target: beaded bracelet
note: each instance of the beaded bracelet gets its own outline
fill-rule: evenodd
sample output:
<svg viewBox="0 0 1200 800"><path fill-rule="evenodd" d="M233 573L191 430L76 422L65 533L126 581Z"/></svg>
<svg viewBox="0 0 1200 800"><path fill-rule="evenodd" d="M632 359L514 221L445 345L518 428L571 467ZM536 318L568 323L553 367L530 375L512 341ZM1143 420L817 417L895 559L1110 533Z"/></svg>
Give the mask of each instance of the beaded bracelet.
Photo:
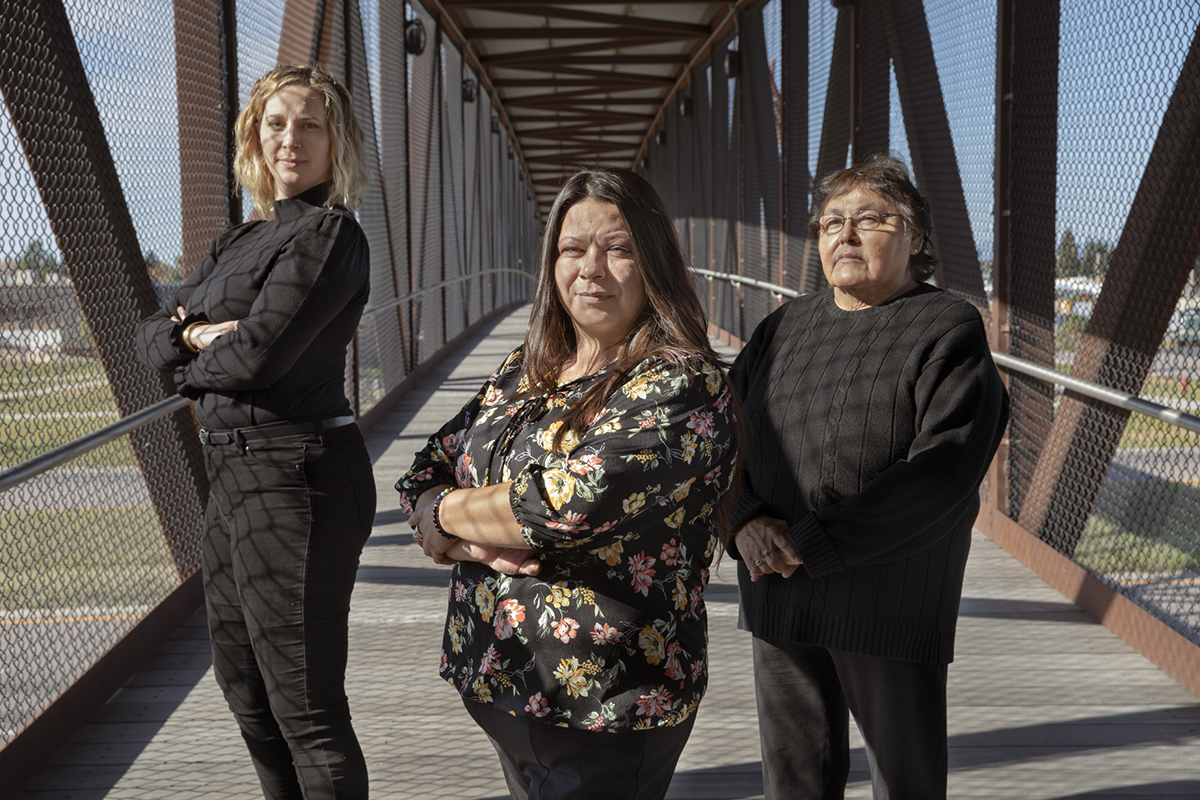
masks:
<svg viewBox="0 0 1200 800"><path fill-rule="evenodd" d="M459 537L447 532L443 527L440 521L439 512L439 508L442 501L450 492L454 491L456 487L448 487L442 490L433 502L431 512L433 524L437 532L446 539L457 540Z"/></svg>

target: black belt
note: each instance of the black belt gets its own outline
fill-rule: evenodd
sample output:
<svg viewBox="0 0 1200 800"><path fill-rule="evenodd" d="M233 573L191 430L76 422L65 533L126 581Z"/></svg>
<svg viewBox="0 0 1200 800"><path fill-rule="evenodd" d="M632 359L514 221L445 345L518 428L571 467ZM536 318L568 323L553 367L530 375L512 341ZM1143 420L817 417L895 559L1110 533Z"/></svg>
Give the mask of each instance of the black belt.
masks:
<svg viewBox="0 0 1200 800"><path fill-rule="evenodd" d="M299 423L274 423L261 426L248 427L225 431L213 431L201 429L199 437L204 445L224 445L236 443L239 437L243 440L262 440L308 433L318 433L322 430L337 428L353 423L356 419L350 415Z"/></svg>

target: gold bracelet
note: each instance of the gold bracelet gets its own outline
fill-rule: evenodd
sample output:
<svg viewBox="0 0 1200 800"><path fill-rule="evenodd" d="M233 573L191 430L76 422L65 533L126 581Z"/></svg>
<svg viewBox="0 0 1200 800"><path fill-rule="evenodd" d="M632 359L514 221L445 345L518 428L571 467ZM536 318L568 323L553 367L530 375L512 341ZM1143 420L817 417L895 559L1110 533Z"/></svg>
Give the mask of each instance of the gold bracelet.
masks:
<svg viewBox="0 0 1200 800"><path fill-rule="evenodd" d="M204 324L200 322L195 322L190 325L181 332L180 339L187 349L194 353L199 353L199 349L192 342L190 336L193 329L199 325Z"/></svg>

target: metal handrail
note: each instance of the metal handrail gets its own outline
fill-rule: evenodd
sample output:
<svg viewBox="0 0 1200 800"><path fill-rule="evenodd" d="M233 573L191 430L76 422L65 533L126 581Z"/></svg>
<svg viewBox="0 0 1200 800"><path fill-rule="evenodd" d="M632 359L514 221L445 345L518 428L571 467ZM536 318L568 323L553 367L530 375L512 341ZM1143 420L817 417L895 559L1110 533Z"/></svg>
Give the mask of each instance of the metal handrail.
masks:
<svg viewBox="0 0 1200 800"><path fill-rule="evenodd" d="M52 449L10 468L0 472L0 493L54 468L79 457L94 449L134 431L162 417L188 406L192 401L179 395L139 410L111 424ZM498 268L446 280L363 311L364 318L418 296L445 286L494 273L514 273L535 280L528 272L510 268Z"/></svg>
<svg viewBox="0 0 1200 800"><path fill-rule="evenodd" d="M1200 417L1141 398L1135 395L1071 376L1009 354L992 350L993 360L1000 366L1061 386L1072 391L1124 409L1139 413L1196 433L1200 433ZM694 268L689 268L692 272L706 277L723 279L735 283L746 284L784 296L797 297L804 293L776 285L743 277Z"/></svg>
<svg viewBox="0 0 1200 800"><path fill-rule="evenodd" d="M55 467L79 457L92 450L144 426L160 418L190 405L191 399L176 396L139 410L111 424L45 452L0 473L0 492L7 490Z"/></svg>
<svg viewBox="0 0 1200 800"><path fill-rule="evenodd" d="M691 267L689 271L710 278L718 278L735 283L743 284L770 291L778 295L794 298L801 296L802 292L773 284L737 275L728 275L712 271Z"/></svg>
<svg viewBox="0 0 1200 800"><path fill-rule="evenodd" d="M495 268L445 280L438 283L387 301L379 305L364 310L363 314L364 318L394 307L416 297L443 287L496 273L513 273L527 278L536 282L535 276L526 271L512 268Z"/></svg>
<svg viewBox="0 0 1200 800"><path fill-rule="evenodd" d="M993 360L999 365L1045 381L1053 383L1080 394L1181 427L1200 434L1200 417L1146 400L1135 395L1071 376L1050 368L997 351L992 351Z"/></svg>

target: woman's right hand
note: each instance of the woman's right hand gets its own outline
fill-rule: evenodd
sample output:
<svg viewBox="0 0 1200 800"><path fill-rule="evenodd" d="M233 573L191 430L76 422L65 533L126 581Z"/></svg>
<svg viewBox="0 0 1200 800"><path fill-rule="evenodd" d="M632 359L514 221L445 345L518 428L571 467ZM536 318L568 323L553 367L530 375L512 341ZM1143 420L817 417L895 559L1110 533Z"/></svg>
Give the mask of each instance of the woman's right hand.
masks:
<svg viewBox="0 0 1200 800"><path fill-rule="evenodd" d="M232 320L216 324L198 323L189 327L189 332L186 340L198 351L204 350L211 346L214 341L221 336L237 329L239 320ZM187 317L184 307L180 306L177 309L177 317L171 317L175 321L179 321Z"/></svg>
<svg viewBox="0 0 1200 800"><path fill-rule="evenodd" d="M789 526L786 521L760 514L748 521L735 535L735 542L738 552L749 570L752 583L766 574L777 573L786 578L790 577L802 562L789 536Z"/></svg>
<svg viewBox="0 0 1200 800"><path fill-rule="evenodd" d="M510 575L523 575L534 576L541 572L541 564L534 551L526 548L505 547L482 545L464 541L458 541L443 555L453 561L470 561L482 563L497 572Z"/></svg>

